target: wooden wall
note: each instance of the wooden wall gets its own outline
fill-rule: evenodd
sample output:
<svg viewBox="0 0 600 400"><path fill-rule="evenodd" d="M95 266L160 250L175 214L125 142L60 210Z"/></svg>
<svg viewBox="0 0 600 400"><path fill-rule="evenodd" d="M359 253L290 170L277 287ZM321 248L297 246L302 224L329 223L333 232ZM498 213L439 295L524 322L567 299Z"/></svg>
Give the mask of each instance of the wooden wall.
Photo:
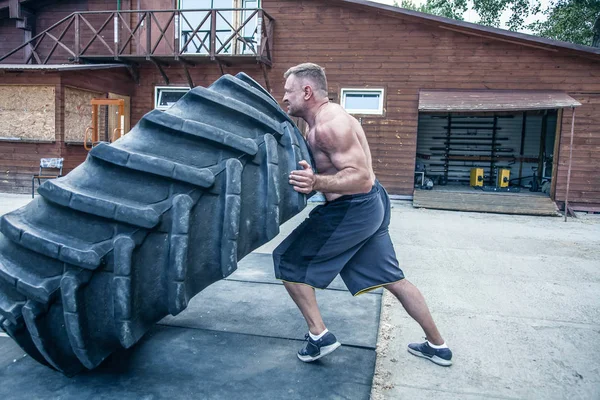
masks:
<svg viewBox="0 0 600 400"><path fill-rule="evenodd" d="M592 94L570 93L573 97L583 104L575 109L575 123L573 139L573 151L569 192L569 203L573 206L583 209L590 205L600 205L600 93ZM559 166L555 200L559 202L565 202L569 159L569 151L572 120L572 110L564 110L561 131Z"/></svg>
<svg viewBox="0 0 600 400"><path fill-rule="evenodd" d="M7 11L3 12L0 12L0 55L3 55L22 44L25 38L23 30L16 28L14 20L9 20ZM3 63L23 63L24 53L23 49L7 58Z"/></svg>
<svg viewBox="0 0 600 400"><path fill-rule="evenodd" d="M157 68L151 65L147 65L140 68L140 84L135 86L135 92L131 99L131 126L135 125L143 115L150 111L154 108L154 90L155 86L166 86L165 82L159 72ZM208 86L221 76L220 69L216 63L200 64L189 68L190 74L195 86ZM260 67L254 63L244 66L224 66L224 73L234 75L240 72L246 72L264 86L266 85L263 74ZM183 68L177 65L172 65L163 68L169 78L170 86L188 86L187 80Z"/></svg>
<svg viewBox="0 0 600 400"><path fill-rule="evenodd" d="M374 87L386 89L384 116L361 116L371 147L376 174L391 194L412 195L418 119L418 93L420 89L540 89L563 90L584 103L576 117L576 146L573 153L578 167L573 169L571 195L580 202L600 204L600 183L589 176L590 172L600 170L600 160L596 155L600 130L597 117L600 113L600 62L572 55L565 51L553 51L463 33L424 23L424 21L373 8L335 1L299 0L263 0L263 8L275 19L274 66L267 72L273 95L280 101L283 95L283 73L291 66L308 60L326 67L332 98L339 98L340 89L347 87ZM131 88L131 124L135 124L142 115L153 108L154 86L165 83L154 66L143 64L140 70L140 85ZM199 64L189 70L196 85L208 85L221 75L216 64ZM560 160L555 198L560 201L564 196L566 181L564 131L570 120L565 112L560 150ZM244 66L225 68L227 73L246 72L265 85L263 73L255 63ZM183 70L175 64L165 69L172 85L187 84ZM160 8L157 0L142 0L142 7ZM105 4L99 1L89 0L89 9L94 4ZM93 76L100 77L106 72L96 71Z"/></svg>
<svg viewBox="0 0 600 400"><path fill-rule="evenodd" d="M31 190L31 176L38 171L40 157L60 157L60 149L56 142L59 138L54 133L55 143L42 143L19 141L0 141L0 166L1 170L0 187L0 192L26 193ZM51 85L55 87L54 109L56 132L58 132L58 122L60 118L59 104L60 94L60 79L57 73L44 76L39 74L5 73L0 73L0 84L27 85Z"/></svg>
<svg viewBox="0 0 600 400"><path fill-rule="evenodd" d="M386 89L385 115L381 117L363 116L363 126L370 142L376 174L391 194L413 195L413 176L417 139L418 89L544 89L563 90L571 93L580 91L600 93L600 62L550 51L468 35L372 11L338 2L325 3L312 0L264 0L263 7L275 20L274 67L270 72L276 98L282 97L282 75L289 66L306 61L315 62L326 68L330 87L337 91L344 87L382 87ZM582 119L579 124L582 129L593 130L596 136L600 135L599 128L591 126L584 128L586 121ZM600 204L600 192L591 199ZM559 177L559 193L563 177L562 173ZM595 168L600 169L597 159Z"/></svg>
<svg viewBox="0 0 600 400"><path fill-rule="evenodd" d="M38 143L26 140L18 141L0 141L0 192L31 193L31 176L38 171L40 158L49 157L65 157L64 170L66 174L86 159L87 152L82 145L65 144L65 97L66 87L78 88L84 90L100 92L105 96L110 92L130 96L133 92L134 83L124 69L98 70L74 72L49 72L42 74L38 72L14 73L0 73L0 85L10 84L23 86L34 85L51 85L55 88L54 109L54 118L55 128L52 143Z"/></svg>
<svg viewBox="0 0 600 400"><path fill-rule="evenodd" d="M108 93L113 93L127 96L131 96L134 91L135 84L124 68L117 69L84 71L63 73L61 79L62 87L68 86L90 91L103 93L103 97L108 97ZM76 145L66 144L61 142L61 153L65 159L65 170L70 171L85 160L87 153L83 145ZM60 115L65 116L64 112ZM62 104L64 108L64 100ZM91 113L89 119L91 120Z"/></svg>
<svg viewBox="0 0 600 400"><path fill-rule="evenodd" d="M291 66L308 60L326 67L331 98L339 100L341 89L347 87L368 87L385 88L384 116L360 116L371 146L375 172L391 194L412 195L418 121L418 90L423 89L538 89L564 90L569 93L584 92L600 92L600 63L583 58L459 33L376 13L369 14L358 8L337 6L316 1L267 0L263 3L266 11L275 18L274 67L267 72L273 95L280 101L283 95L283 73ZM141 74L141 83L132 99L132 124L153 108L153 87L165 84L155 67L144 67ZM597 181L583 185L590 179L574 171L573 182L580 182L571 187L571 195L591 203L600 203L600 194L589 190L590 186L600 187ZM196 85L209 85L221 74L215 65L198 65L190 70ZM600 133L592 118L582 116L577 123L582 132L598 137ZM244 70L265 86L265 80L259 67L250 66L226 68L226 74ZM557 200L563 199L566 176L563 165L565 149L561 146ZM590 163L586 168L600 169L600 161L589 154L589 149L578 148L576 152L582 163ZM175 65L166 69L172 85L186 84L183 70ZM594 112L589 105L587 114Z"/></svg>
<svg viewBox="0 0 600 400"><path fill-rule="evenodd" d="M117 0L104 1L100 0L65 0L37 7L34 3L27 6L35 16L35 27L32 37L42 32L72 13L78 11L98 11L115 10L117 6ZM0 54L5 54L24 43L24 30L16 28L16 21L8 19L8 12L0 13ZM60 46L55 49L51 60L55 63L67 62L71 55ZM86 15L85 17L97 31L109 16L109 14L103 15ZM54 46L54 41L46 37L37 49L43 60ZM82 20L80 24L81 33L81 46L86 46L93 36L91 30ZM70 47L74 46L75 30L74 23L66 31L61 41ZM101 35L110 46L112 42L114 25L112 19L101 32ZM88 53L106 53L108 49L97 38L88 49ZM24 51L20 51L3 62L19 63L24 62ZM67 27L67 23L62 23L50 31L54 36L59 37ZM131 0L121 0L121 10L129 10L131 6Z"/></svg>

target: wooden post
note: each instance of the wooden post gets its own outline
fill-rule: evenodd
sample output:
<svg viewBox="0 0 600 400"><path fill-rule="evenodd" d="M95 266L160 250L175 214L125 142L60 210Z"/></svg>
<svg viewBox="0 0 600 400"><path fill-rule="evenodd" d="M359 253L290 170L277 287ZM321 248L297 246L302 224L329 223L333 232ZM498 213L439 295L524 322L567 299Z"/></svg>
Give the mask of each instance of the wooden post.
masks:
<svg viewBox="0 0 600 400"><path fill-rule="evenodd" d="M178 59L179 54L181 53L180 44L180 11L175 11L174 22L174 48L173 46L174 55L175 59Z"/></svg>
<svg viewBox="0 0 600 400"><path fill-rule="evenodd" d="M149 60L151 55L151 21L150 12L146 12L144 18L145 18L146 28L146 59Z"/></svg>
<svg viewBox="0 0 600 400"><path fill-rule="evenodd" d="M215 60L216 52L215 54L216 46L216 14L216 10L212 8L211 13L211 24L210 45L210 54L211 60Z"/></svg>
<svg viewBox="0 0 600 400"><path fill-rule="evenodd" d="M119 25L118 21L119 17L119 13L115 12L113 15L114 23L114 58L116 61L119 57L118 58L119 52Z"/></svg>
<svg viewBox="0 0 600 400"><path fill-rule="evenodd" d="M97 104L93 104L92 107L92 147L98 140L99 120L98 122L99 114L99 107Z"/></svg>
<svg viewBox="0 0 600 400"><path fill-rule="evenodd" d="M567 222L567 214L569 213L568 202L569 193L570 185L570 181L572 162L573 139L574 135L574 129L575 111L575 107L572 107L572 118L571 131L569 151L568 171L567 176L567 182L565 200L565 210L564 221Z"/></svg>
<svg viewBox="0 0 600 400"><path fill-rule="evenodd" d="M123 136L125 132L124 133L125 127L125 113L124 100L121 100L121 101L119 105L119 138Z"/></svg>
<svg viewBox="0 0 600 400"><path fill-rule="evenodd" d="M12 19L22 19L22 12L19 0L9 0L8 4L9 12L9 18Z"/></svg>
<svg viewBox="0 0 600 400"><path fill-rule="evenodd" d="M74 25L75 33L74 44L76 57L75 58L75 62L77 63L79 62L80 52L80 16L77 12L74 17L75 17Z"/></svg>
<svg viewBox="0 0 600 400"><path fill-rule="evenodd" d="M559 163L560 143L562 131L562 126L563 110L562 108L558 110L555 131L555 139L553 155L553 161L552 172L551 185L550 196L553 201L557 200L556 199L556 189L558 176L557 172L558 172Z"/></svg>
<svg viewBox="0 0 600 400"><path fill-rule="evenodd" d="M24 60L27 64L27 61L31 58L32 54L32 48L31 44L28 44L24 49ZM32 34L31 30L24 30L24 40L25 42L29 42L32 38Z"/></svg>
<svg viewBox="0 0 600 400"><path fill-rule="evenodd" d="M256 54L257 60L260 60L264 51L264 44L262 38L263 32L263 28L264 14L262 9L261 9L258 14L257 23L257 35ZM269 38L268 37L266 42L268 42Z"/></svg>

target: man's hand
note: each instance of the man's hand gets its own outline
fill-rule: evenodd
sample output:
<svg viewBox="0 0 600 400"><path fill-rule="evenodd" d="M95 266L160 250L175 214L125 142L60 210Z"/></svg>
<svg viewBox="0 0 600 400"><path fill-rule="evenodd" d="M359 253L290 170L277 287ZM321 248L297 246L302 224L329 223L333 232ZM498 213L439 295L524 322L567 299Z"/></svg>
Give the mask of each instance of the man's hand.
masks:
<svg viewBox="0 0 600 400"><path fill-rule="evenodd" d="M316 183L317 178L316 175L308 162L303 160L298 163L304 169L291 171L289 178L289 182L293 187L295 191L305 194L309 194L315 190L314 188Z"/></svg>

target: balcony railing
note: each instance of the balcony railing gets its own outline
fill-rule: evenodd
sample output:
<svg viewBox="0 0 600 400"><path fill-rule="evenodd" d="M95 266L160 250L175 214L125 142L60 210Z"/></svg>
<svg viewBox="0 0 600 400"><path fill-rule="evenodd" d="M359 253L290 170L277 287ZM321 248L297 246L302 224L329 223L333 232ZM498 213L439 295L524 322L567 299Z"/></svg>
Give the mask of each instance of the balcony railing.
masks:
<svg viewBox="0 0 600 400"><path fill-rule="evenodd" d="M206 58L214 60L252 57L265 64L271 65L274 21L263 9L231 9L154 10L75 12L64 18L15 49L0 58L0 62L13 54L23 51L25 63L47 64L54 63L116 60L133 61L161 59L198 58Z"/></svg>

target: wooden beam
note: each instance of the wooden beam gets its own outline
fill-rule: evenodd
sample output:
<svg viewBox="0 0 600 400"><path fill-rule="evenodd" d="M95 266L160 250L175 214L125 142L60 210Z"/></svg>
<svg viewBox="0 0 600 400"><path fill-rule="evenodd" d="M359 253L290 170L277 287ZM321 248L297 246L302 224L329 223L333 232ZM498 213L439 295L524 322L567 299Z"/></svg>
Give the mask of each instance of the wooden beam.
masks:
<svg viewBox="0 0 600 400"><path fill-rule="evenodd" d="M196 63L192 62L186 58L180 56L178 59L178 61L179 61L187 65L187 66L194 67L196 66Z"/></svg>
<svg viewBox="0 0 600 400"><path fill-rule="evenodd" d="M180 63L182 66L184 70L188 84L190 88L190 89L194 88L194 84L190 74L187 66L185 62L181 62L180 60Z"/></svg>
<svg viewBox="0 0 600 400"><path fill-rule="evenodd" d="M122 104L123 104L124 100L122 99L113 99L99 98L95 98L91 100L91 105L111 105L118 106Z"/></svg>
<svg viewBox="0 0 600 400"><path fill-rule="evenodd" d="M130 75L131 76L135 83L139 85L140 81L139 71L138 70L136 66L128 63L126 67Z"/></svg>
<svg viewBox="0 0 600 400"><path fill-rule="evenodd" d="M20 14L21 12L21 18L16 20L16 27L20 29L27 30L31 31L34 30L36 21L36 14L33 13L28 11L27 10L22 8Z"/></svg>
<svg viewBox="0 0 600 400"><path fill-rule="evenodd" d="M157 68L159 71L164 80L166 85L169 85L169 79L167 75L163 69L161 65L158 61L151 57L150 60Z"/></svg>
<svg viewBox="0 0 600 400"><path fill-rule="evenodd" d="M9 18L12 19L22 19L23 17L21 11L20 1L18 0L9 0L8 4L9 12Z"/></svg>
<svg viewBox="0 0 600 400"><path fill-rule="evenodd" d="M265 64L261 63L261 68L263 72L263 75L265 80L266 88L269 93L271 93L271 88L270 81L268 75L267 69Z"/></svg>
<svg viewBox="0 0 600 400"><path fill-rule="evenodd" d="M29 44L25 47L24 52L24 58L25 64L32 56L32 48L31 44ZM23 31L24 35L24 42L27 43L31 40L32 31L30 30L25 30Z"/></svg>

